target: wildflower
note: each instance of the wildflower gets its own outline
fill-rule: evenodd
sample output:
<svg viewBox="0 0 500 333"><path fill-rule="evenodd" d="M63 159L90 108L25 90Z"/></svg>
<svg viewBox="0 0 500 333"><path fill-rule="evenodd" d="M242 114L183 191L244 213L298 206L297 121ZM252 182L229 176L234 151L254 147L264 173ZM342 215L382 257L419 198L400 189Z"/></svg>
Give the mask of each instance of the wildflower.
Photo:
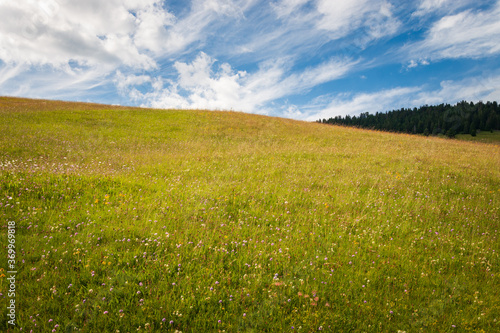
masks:
<svg viewBox="0 0 500 333"><path fill-rule="evenodd" d="M172 324L174 323L172 319L169 323Z"/></svg>
<svg viewBox="0 0 500 333"><path fill-rule="evenodd" d="M104 311L104 314L108 314L108 311Z"/></svg>

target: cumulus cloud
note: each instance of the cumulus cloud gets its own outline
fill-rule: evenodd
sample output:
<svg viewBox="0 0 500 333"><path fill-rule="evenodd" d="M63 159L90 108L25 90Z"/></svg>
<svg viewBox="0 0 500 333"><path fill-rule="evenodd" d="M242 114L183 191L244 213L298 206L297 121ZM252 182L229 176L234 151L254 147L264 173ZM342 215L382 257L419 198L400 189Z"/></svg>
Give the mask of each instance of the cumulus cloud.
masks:
<svg viewBox="0 0 500 333"><path fill-rule="evenodd" d="M128 11L133 8L113 1L101 2L75 2L65 1L61 4L55 0L39 1L32 1L23 0L17 1L1 2L0 12L10 13L3 16L0 25L0 58L7 63L23 63L35 65L51 65L58 68L64 68L71 59L85 65L115 65L123 63L129 66L140 68L151 68L155 66L154 60L139 51L129 36L134 26L134 16Z"/></svg>
<svg viewBox="0 0 500 333"><path fill-rule="evenodd" d="M174 15L164 10L157 3L147 6L136 14L136 29L134 33L134 40L135 44L138 48L150 50L159 55L169 43L162 43L167 38L168 34L167 27L171 27L175 25L176 19Z"/></svg>
<svg viewBox="0 0 500 333"><path fill-rule="evenodd" d="M416 60L412 59L406 64L405 68L407 71L420 65L421 66L425 66L430 64L428 60L426 59L420 59Z"/></svg>
<svg viewBox="0 0 500 333"><path fill-rule="evenodd" d="M248 73L244 71L236 71L227 63L218 64L215 59L202 52L191 63L177 62L173 65L177 72L177 78L173 80L167 80L159 79L158 83L152 90L141 95L145 105L156 107L169 108L229 109L258 113L269 113L266 104L277 99L296 93L302 92L315 86L341 77L347 73L356 63L348 59L331 59L314 67L306 68L302 72L289 74L287 70L288 66L286 61L263 63L256 73ZM116 80L122 82L122 87L129 87L122 93L137 95L137 91L133 89L132 82L136 81L141 84L152 80L145 77L132 77L126 78L122 76Z"/></svg>
<svg viewBox="0 0 500 333"><path fill-rule="evenodd" d="M212 31L206 27L223 17L241 18L243 10L252 5L253 1L212 0L208 1L194 0L189 11L179 19L167 10L162 0L111 0L107 1L91 0L86 1L68 0L21 0L0 2L0 70L5 74L0 81L0 88L3 94L22 94L33 97L39 96L38 92L46 89L34 86L34 82L46 82L48 75L51 79L47 87L58 88L57 80L75 88L73 96L88 94L88 90L95 87L95 79L100 77L102 86L114 83L117 91L124 92L125 88L121 80L110 80L111 76L119 77L122 70L126 72L160 71L160 62L164 63L166 57L176 57L183 53L193 43L203 44L206 37ZM138 98L139 92L129 95L131 101ZM60 96L59 91L54 91L47 96ZM82 79L88 79L86 90ZM25 87L14 90L10 86ZM112 74L118 70L120 74Z"/></svg>
<svg viewBox="0 0 500 333"><path fill-rule="evenodd" d="M206 27L223 16L241 17L243 8L249 6L248 2L215 0L205 1L198 0L193 1L191 11L180 19L168 12L162 0L110 0L106 1L90 0L86 1L66 0L43 0L38 1L20 0L0 2L0 11L2 18L0 22L0 59L7 63L25 63L35 65L51 65L57 68L62 68L71 60L90 66L107 66L107 69L124 65L135 69L150 70L157 67L157 57L181 52L193 42L202 42Z"/></svg>
<svg viewBox="0 0 500 333"><path fill-rule="evenodd" d="M106 1L84 1L54 0L34 1L23 0L12 2L1 2L0 10L3 14L0 23L0 58L7 63L38 65L50 65L55 68L64 69L70 61L75 61L83 65L111 68L124 64L131 67L141 69L150 69L155 67L156 63L151 57L140 50L133 39L133 33L138 26L133 12L147 11L149 7L155 5L155 1L148 1L142 2L130 0L126 2L116 0Z"/></svg>

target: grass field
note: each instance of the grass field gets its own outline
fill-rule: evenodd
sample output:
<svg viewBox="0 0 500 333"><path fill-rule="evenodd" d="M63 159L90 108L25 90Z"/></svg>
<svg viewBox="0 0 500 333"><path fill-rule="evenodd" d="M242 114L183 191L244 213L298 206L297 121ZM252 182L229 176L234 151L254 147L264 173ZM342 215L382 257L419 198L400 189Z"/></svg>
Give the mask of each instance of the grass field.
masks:
<svg viewBox="0 0 500 333"><path fill-rule="evenodd" d="M2 314L1 331L44 332L134 332L138 331L227 332L421 332L500 332L500 261L499 257L500 201L500 150L498 145L370 131L231 112L156 110L8 98L0 98L0 215L2 220L0 302L3 314L10 303L7 258L9 221L15 221L16 279L16 328Z"/></svg>
<svg viewBox="0 0 500 333"><path fill-rule="evenodd" d="M490 131L483 131L481 132L480 132L474 137L469 134L460 134L455 137L460 140L461 140L486 143L491 143L500 145L500 131L488 132Z"/></svg>

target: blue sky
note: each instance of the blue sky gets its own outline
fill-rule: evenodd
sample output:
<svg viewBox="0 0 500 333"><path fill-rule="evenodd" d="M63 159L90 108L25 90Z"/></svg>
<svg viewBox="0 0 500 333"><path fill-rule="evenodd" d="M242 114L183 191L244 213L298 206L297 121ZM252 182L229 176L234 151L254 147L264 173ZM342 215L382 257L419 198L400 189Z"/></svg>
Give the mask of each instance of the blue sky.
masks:
<svg viewBox="0 0 500 333"><path fill-rule="evenodd" d="M381 0L282 0L272 1L208 0L176 1L142 0L28 0L14 1L0 0L0 95L80 101L162 108L188 108L239 111L308 120L418 106L462 101L500 101L500 1L436 0L401 1Z"/></svg>

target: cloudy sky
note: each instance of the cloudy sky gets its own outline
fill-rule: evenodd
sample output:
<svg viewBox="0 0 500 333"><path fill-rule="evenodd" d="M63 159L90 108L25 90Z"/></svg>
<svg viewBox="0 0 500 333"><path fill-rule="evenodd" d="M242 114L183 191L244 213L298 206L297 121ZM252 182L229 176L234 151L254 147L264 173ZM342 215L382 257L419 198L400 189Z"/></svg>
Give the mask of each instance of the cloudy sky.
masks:
<svg viewBox="0 0 500 333"><path fill-rule="evenodd" d="M398 108L462 101L500 101L500 1L456 0L278 0L274 1L242 0L0 0L0 95L81 101L163 108L196 108L216 110L232 110L309 120L365 112L385 111Z"/></svg>

